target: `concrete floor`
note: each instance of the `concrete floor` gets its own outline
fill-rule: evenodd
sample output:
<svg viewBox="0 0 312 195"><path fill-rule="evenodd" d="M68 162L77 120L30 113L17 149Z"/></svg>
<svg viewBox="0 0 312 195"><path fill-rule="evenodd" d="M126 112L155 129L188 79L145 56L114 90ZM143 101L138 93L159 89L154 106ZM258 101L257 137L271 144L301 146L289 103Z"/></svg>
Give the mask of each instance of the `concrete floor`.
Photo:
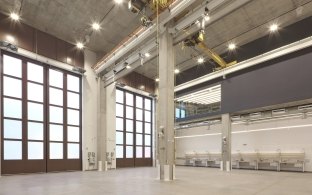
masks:
<svg viewBox="0 0 312 195"><path fill-rule="evenodd" d="M144 168L120 169L116 171L100 172L73 172L61 173L39 174L11 176L4 176L0 178L0 195L73 195L97 195L104 194L133 195L203 195L211 194L212 195L227 195L231 194L244 195L256 194L261 195L312 195L312 173L297 173L241 170L233 170L231 173L221 172L217 169L209 168L177 167L176 172L177 180L173 182L161 182L155 179L156 173L156 168Z"/></svg>

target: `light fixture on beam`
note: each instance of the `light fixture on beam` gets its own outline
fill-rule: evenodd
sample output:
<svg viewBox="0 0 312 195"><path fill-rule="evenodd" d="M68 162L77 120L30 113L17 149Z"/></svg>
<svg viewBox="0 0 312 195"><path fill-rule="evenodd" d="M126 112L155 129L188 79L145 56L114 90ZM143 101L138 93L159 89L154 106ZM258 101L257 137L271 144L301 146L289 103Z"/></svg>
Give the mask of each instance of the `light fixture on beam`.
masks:
<svg viewBox="0 0 312 195"><path fill-rule="evenodd" d="M79 49L83 49L84 48L84 44L81 42L77 42L76 47Z"/></svg>
<svg viewBox="0 0 312 195"><path fill-rule="evenodd" d="M146 56L144 57L148 57L146 58L150 57L150 53L146 52L144 55Z"/></svg>
<svg viewBox="0 0 312 195"><path fill-rule="evenodd" d="M10 18L14 21L19 21L20 17L19 14L18 14L14 12L13 11L10 15Z"/></svg>
<svg viewBox="0 0 312 195"><path fill-rule="evenodd" d="M156 78L155 81L158 82L159 82L159 78Z"/></svg>
<svg viewBox="0 0 312 195"><path fill-rule="evenodd" d="M201 64L202 63L204 62L204 58L202 57L201 57L197 59L197 62Z"/></svg>
<svg viewBox="0 0 312 195"><path fill-rule="evenodd" d="M180 70L179 69L175 69L174 72L176 74L180 73Z"/></svg>
<svg viewBox="0 0 312 195"><path fill-rule="evenodd" d="M92 25L92 29L96 31L99 31L100 29L100 24L96 22L95 21Z"/></svg>
<svg viewBox="0 0 312 195"><path fill-rule="evenodd" d="M270 29L270 32L276 32L278 30L279 26L275 23L271 25L269 29Z"/></svg>
<svg viewBox="0 0 312 195"><path fill-rule="evenodd" d="M117 4L119 4L123 3L123 0L115 0L113 1Z"/></svg>
<svg viewBox="0 0 312 195"><path fill-rule="evenodd" d="M230 43L228 46L229 51L230 50L232 50L236 49L236 45L234 43Z"/></svg>
<svg viewBox="0 0 312 195"><path fill-rule="evenodd" d="M206 7L205 6L204 19L206 22L210 20L209 11L210 10Z"/></svg>

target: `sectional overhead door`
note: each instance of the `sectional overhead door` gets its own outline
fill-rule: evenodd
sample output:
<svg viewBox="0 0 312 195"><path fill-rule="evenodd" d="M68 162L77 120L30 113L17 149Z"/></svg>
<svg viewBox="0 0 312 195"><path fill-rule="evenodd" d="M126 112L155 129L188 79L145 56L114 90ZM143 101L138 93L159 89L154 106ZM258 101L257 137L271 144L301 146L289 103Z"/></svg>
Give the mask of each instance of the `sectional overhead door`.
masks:
<svg viewBox="0 0 312 195"><path fill-rule="evenodd" d="M1 131L1 168L2 174L12 174L42 172L73 170L81 170L81 76L70 73L60 69L55 69L50 66L13 54L2 51L1 56Z"/></svg>

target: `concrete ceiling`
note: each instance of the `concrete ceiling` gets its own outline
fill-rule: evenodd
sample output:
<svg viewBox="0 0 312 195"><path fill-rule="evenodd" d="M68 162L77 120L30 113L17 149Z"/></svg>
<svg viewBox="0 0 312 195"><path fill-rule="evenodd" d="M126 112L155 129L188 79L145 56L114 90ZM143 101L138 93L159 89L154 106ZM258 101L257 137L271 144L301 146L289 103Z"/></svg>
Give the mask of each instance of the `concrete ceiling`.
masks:
<svg viewBox="0 0 312 195"><path fill-rule="evenodd" d="M206 45L213 49L215 51L220 54L227 51L227 47L230 42L237 43L238 47L263 36L267 34L269 25L273 23L273 22L279 24L281 28L299 21L312 15L312 0L254 0L244 6L219 20L207 26L205 40ZM183 48L179 44L175 46L176 60L176 68L180 69L180 71L186 70L194 66L197 66L197 57L202 56L208 60L208 57L198 49L190 48ZM155 58L148 62L143 66L138 67L135 71L150 78L156 78L158 75L157 59ZM301 7L304 9L297 9Z"/></svg>
<svg viewBox="0 0 312 195"><path fill-rule="evenodd" d="M119 43L133 32L137 28L140 26L139 16L128 11L126 1L120 5L116 5L113 0L0 0L0 12L7 14L15 10L19 10L21 5L21 17L23 22L38 29L48 33L66 41L73 43L83 38L91 32L91 27L92 21L100 21L103 19L101 31L93 33L90 38L90 42L85 46L89 49L96 52L100 58L106 53L110 51Z"/></svg>
<svg viewBox="0 0 312 195"><path fill-rule="evenodd" d="M132 32L140 26L139 16L130 12L127 8L126 0L120 5L115 5L114 0L20 0L0 0L0 11L7 14L14 10L21 8L21 13L22 21L29 25L69 42L73 43L83 38L91 32L91 25L92 21L99 21L103 19L101 31L95 32L91 35L90 40L86 47L98 54L98 58L102 58L105 53L109 52L124 39L128 36L131 36ZM228 42L234 42L239 46L247 43L263 36L268 33L268 25L273 22L278 23L281 27L289 25L312 15L312 0L253 0L248 4L206 27L206 44L218 53L222 53L226 51ZM176 60L176 67L182 71L197 65L196 59L200 56L207 58L201 51L191 48L183 48L179 44L175 46ZM134 71L151 78L156 78L158 70L157 60L156 57ZM301 14L297 7L303 7Z"/></svg>

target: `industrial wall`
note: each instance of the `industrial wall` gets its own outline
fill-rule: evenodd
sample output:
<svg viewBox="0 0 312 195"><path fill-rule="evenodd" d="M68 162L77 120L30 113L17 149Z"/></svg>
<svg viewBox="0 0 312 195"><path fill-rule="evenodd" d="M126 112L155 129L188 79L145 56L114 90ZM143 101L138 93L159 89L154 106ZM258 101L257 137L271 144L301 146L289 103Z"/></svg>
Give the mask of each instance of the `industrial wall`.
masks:
<svg viewBox="0 0 312 195"><path fill-rule="evenodd" d="M227 79L222 82L222 90L221 113L230 113L279 104L308 99L312 97L312 92L310 83L312 83L312 79L311 75L312 69L311 63L312 59L312 47L305 49L271 61L260 64L252 68L247 69L235 74L227 76Z"/></svg>
<svg viewBox="0 0 312 195"><path fill-rule="evenodd" d="M241 152L253 152L257 151L262 152L275 152L279 150L282 152L305 152L305 158L312 162L312 145L311 139L312 135L312 117L308 116L307 118L301 118L301 117L259 122L236 124L232 124L232 153ZM194 151L197 152L221 152L221 135L217 134L221 132L221 125L212 125L209 130L207 126L195 127L187 129L177 130L177 137L182 136L188 136L210 134L210 135L195 137L188 137L176 139L176 157L183 157L185 153ZM306 171L312 171L312 163L307 161L306 166ZM253 130L252 132L248 132L248 130Z"/></svg>

